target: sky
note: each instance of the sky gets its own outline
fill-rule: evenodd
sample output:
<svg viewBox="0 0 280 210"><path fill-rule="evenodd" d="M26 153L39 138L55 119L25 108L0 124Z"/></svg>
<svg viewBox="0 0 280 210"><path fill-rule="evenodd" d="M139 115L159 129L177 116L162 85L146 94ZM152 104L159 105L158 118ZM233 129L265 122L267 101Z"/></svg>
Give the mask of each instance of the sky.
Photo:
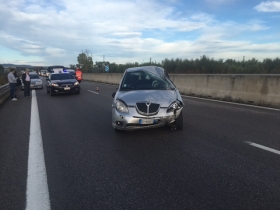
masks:
<svg viewBox="0 0 280 210"><path fill-rule="evenodd" d="M205 55L216 60L223 59L247 60L254 58L261 61L267 58L275 59L280 56L280 1L236 0L94 0L0 0L0 64L22 64L40 66L77 64L77 56L83 51L88 50L93 62L106 60L111 63L124 64L130 62L136 62L140 63L152 61L159 63L165 59L195 59Z"/></svg>

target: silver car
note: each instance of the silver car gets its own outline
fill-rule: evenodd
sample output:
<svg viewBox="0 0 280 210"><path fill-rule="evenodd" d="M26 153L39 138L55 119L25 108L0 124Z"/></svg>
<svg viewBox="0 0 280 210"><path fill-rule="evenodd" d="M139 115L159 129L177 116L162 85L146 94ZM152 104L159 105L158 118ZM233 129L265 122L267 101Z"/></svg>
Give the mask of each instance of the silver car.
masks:
<svg viewBox="0 0 280 210"><path fill-rule="evenodd" d="M29 74L31 82L30 83L30 89L43 89L43 83L39 76L36 72L30 72ZM23 91L24 89L24 85L22 81L21 88Z"/></svg>
<svg viewBox="0 0 280 210"><path fill-rule="evenodd" d="M171 127L179 130L183 130L183 120L182 111L184 104L179 92L163 68L155 66L144 66L142 67L128 68L124 73L119 87L116 92L112 94L113 99L112 108L112 125L115 130L133 130L158 127L166 125L170 125Z"/></svg>
<svg viewBox="0 0 280 210"><path fill-rule="evenodd" d="M39 75L46 77L47 73L47 70L41 70L41 74Z"/></svg>

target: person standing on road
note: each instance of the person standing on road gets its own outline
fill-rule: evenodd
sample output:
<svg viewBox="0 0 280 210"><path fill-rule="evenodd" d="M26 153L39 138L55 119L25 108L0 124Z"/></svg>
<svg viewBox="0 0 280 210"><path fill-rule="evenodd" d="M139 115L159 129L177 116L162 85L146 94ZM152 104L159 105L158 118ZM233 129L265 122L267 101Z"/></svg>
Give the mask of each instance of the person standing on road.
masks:
<svg viewBox="0 0 280 210"><path fill-rule="evenodd" d="M21 86L21 81L17 73L17 71L14 71L14 75L17 80L15 94L15 98L18 99L19 93Z"/></svg>
<svg viewBox="0 0 280 210"><path fill-rule="evenodd" d="M76 68L76 70L75 75L77 76L75 76L77 81L80 83L81 83L82 77L82 70L81 72L80 68Z"/></svg>
<svg viewBox="0 0 280 210"><path fill-rule="evenodd" d="M29 69L26 69L24 74L22 76L22 81L24 84L24 96L27 97L31 97L30 94L30 83L31 81L29 73Z"/></svg>
<svg viewBox="0 0 280 210"><path fill-rule="evenodd" d="M17 101L17 99L15 97L15 91L17 79L15 78L14 73L15 69L12 68L10 71L11 72L7 75L9 83L10 89L10 97L12 101Z"/></svg>

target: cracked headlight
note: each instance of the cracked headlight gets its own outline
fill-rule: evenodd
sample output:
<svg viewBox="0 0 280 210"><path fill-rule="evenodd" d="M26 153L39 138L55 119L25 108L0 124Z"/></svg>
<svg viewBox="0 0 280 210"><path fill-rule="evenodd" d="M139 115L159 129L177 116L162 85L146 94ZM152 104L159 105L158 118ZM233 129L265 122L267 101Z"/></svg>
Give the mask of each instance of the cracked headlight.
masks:
<svg viewBox="0 0 280 210"><path fill-rule="evenodd" d="M117 98L116 105L116 109L121 112L128 113L128 109L126 104L124 104L126 103L122 101L118 99Z"/></svg>
<svg viewBox="0 0 280 210"><path fill-rule="evenodd" d="M180 102L178 101L176 101L172 103L171 104L168 108L167 111L167 113L173 112L175 110L179 110L182 106Z"/></svg>

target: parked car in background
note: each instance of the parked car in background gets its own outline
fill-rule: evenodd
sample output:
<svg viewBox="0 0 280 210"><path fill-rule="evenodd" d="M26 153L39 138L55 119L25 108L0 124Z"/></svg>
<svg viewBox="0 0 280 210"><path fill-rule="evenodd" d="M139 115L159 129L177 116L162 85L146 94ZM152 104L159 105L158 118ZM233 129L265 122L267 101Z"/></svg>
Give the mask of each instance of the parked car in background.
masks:
<svg viewBox="0 0 280 210"><path fill-rule="evenodd" d="M55 66L49 66L47 69L47 78L50 74L55 73L59 73L63 72L64 68L64 66L57 65Z"/></svg>
<svg viewBox="0 0 280 210"><path fill-rule="evenodd" d="M75 77L76 77L76 73L75 70L68 68L64 68L64 72L67 72L71 74Z"/></svg>
<svg viewBox="0 0 280 210"><path fill-rule="evenodd" d="M41 74L39 75L46 77L47 75L47 70L41 70L40 72Z"/></svg>
<svg viewBox="0 0 280 210"><path fill-rule="evenodd" d="M30 89L43 89L43 85L42 81L39 76L36 72L30 72L29 74L31 82L30 80ZM22 81L21 88L23 91L24 89L24 85Z"/></svg>
<svg viewBox="0 0 280 210"><path fill-rule="evenodd" d="M115 130L134 130L148 128L153 128L168 125L178 130L183 130L183 120L182 111L184 104L179 92L163 68L155 66L144 66L140 67L130 68L125 71L118 90L112 94L113 98L112 109L112 125Z"/></svg>
<svg viewBox="0 0 280 210"><path fill-rule="evenodd" d="M48 93L52 96L56 94L67 93L74 93L79 94L80 92L80 87L79 83L72 74L66 72L64 73L54 73L50 74L48 78L46 78L46 85L47 93Z"/></svg>

